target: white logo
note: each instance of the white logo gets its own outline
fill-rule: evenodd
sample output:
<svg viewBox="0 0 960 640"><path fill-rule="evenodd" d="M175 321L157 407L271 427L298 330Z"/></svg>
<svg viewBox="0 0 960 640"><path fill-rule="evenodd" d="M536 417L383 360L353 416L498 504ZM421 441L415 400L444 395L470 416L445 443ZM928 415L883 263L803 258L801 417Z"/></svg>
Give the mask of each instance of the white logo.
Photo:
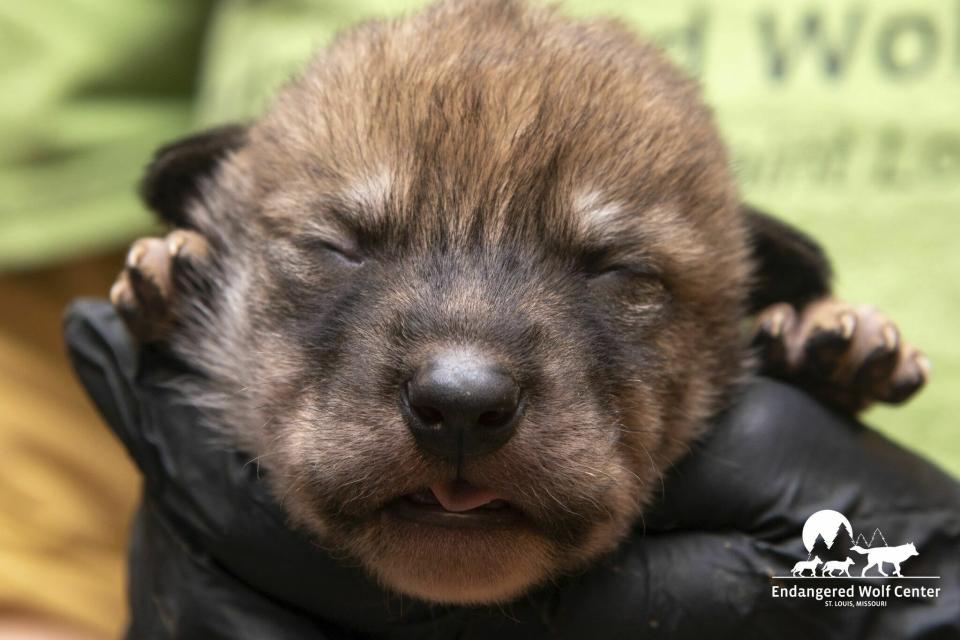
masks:
<svg viewBox="0 0 960 640"><path fill-rule="evenodd" d="M811 598L824 602L824 606L886 606L889 598L934 598L940 595L940 586L932 586L941 576L905 574L902 567L919 554L913 541L890 546L879 528L875 529L868 540L862 531L855 536L851 523L842 513L832 510L821 510L811 515L804 524L801 537L808 557L794 564L788 575L773 575L772 597ZM849 581L846 585L830 586L838 583L821 583L821 580ZM871 580L884 581L882 585L870 585ZM899 580L915 582L902 584L890 584ZM866 581L857 586L859 580Z"/></svg>

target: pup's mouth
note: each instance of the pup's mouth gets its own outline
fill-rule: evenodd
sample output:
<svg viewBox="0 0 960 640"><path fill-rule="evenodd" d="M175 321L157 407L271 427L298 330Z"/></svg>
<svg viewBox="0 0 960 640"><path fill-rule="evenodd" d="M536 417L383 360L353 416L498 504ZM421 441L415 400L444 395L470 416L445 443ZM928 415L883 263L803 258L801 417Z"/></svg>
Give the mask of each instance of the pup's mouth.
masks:
<svg viewBox="0 0 960 640"><path fill-rule="evenodd" d="M402 496L388 504L385 510L387 514L406 520L426 524L451 527L504 527L516 524L524 518L522 512L492 490L476 486L464 480L456 480L435 484L423 489Z"/></svg>

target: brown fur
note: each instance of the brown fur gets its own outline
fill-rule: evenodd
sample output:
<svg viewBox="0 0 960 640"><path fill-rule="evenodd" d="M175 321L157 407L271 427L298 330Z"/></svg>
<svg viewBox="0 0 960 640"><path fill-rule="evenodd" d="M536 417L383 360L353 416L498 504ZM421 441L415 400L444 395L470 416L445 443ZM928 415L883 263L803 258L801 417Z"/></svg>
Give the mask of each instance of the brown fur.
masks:
<svg viewBox="0 0 960 640"><path fill-rule="evenodd" d="M210 375L205 400L260 462L295 522L315 533L324 544L357 559L390 588L430 600L462 603L503 601L556 574L583 565L616 545L658 490L662 473L688 446L743 372L745 352L741 331L749 270L745 227L725 151L697 89L656 50L614 22L573 22L548 9L502 0L441 3L407 19L363 24L343 34L288 86L206 184L189 213L191 225L209 239L218 260L215 296L194 300L173 346ZM463 477L499 492L528 515L531 526L518 530L446 530L386 519L378 509L398 496L454 477L456 470L419 452L397 408L396 389L428 352L447 343L483 349L505 362L530 398L517 434L500 451L464 464Z"/></svg>

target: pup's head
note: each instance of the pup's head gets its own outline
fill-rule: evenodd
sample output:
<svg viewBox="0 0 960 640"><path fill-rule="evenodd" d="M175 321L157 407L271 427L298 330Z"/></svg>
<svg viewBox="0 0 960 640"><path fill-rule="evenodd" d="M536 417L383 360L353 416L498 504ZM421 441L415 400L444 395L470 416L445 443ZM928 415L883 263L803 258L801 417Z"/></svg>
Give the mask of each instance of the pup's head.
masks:
<svg viewBox="0 0 960 640"><path fill-rule="evenodd" d="M662 472L686 447L743 367L741 336L749 271L746 226L720 141L694 87L650 47L612 23L582 24L508 1L441 4L408 20L364 25L340 37L251 127L223 129L162 150L145 183L147 200L174 222L198 229L210 238L219 257L217 289L193 308L175 347L206 370L220 394L225 419L259 458L285 508L331 548L352 555L389 587L433 601L473 603L507 600L548 576L583 563L616 545L657 490Z"/></svg>

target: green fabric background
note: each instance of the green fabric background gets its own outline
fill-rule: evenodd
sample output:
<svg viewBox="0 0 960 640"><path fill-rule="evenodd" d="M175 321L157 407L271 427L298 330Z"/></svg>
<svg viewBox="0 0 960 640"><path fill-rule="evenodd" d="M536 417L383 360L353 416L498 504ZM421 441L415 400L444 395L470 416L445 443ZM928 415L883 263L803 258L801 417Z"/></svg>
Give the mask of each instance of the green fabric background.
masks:
<svg viewBox="0 0 960 640"><path fill-rule="evenodd" d="M960 444L953 422L960 405L960 344L951 331L960 311L960 236L960 0L843 1L697 0L656 1L572 0L561 2L572 14L617 16L660 41L675 58L700 78L734 153L745 197L810 231L825 244L835 262L841 297L874 303L895 318L908 338L923 347L934 362L933 381L907 408L873 410L866 419L959 474ZM116 245L152 226L134 197L133 187L150 150L160 142L204 126L257 114L272 91L339 28L370 16L398 14L422 4L411 0L223 0L51 0L0 4L0 136L0 268L21 268Z"/></svg>

